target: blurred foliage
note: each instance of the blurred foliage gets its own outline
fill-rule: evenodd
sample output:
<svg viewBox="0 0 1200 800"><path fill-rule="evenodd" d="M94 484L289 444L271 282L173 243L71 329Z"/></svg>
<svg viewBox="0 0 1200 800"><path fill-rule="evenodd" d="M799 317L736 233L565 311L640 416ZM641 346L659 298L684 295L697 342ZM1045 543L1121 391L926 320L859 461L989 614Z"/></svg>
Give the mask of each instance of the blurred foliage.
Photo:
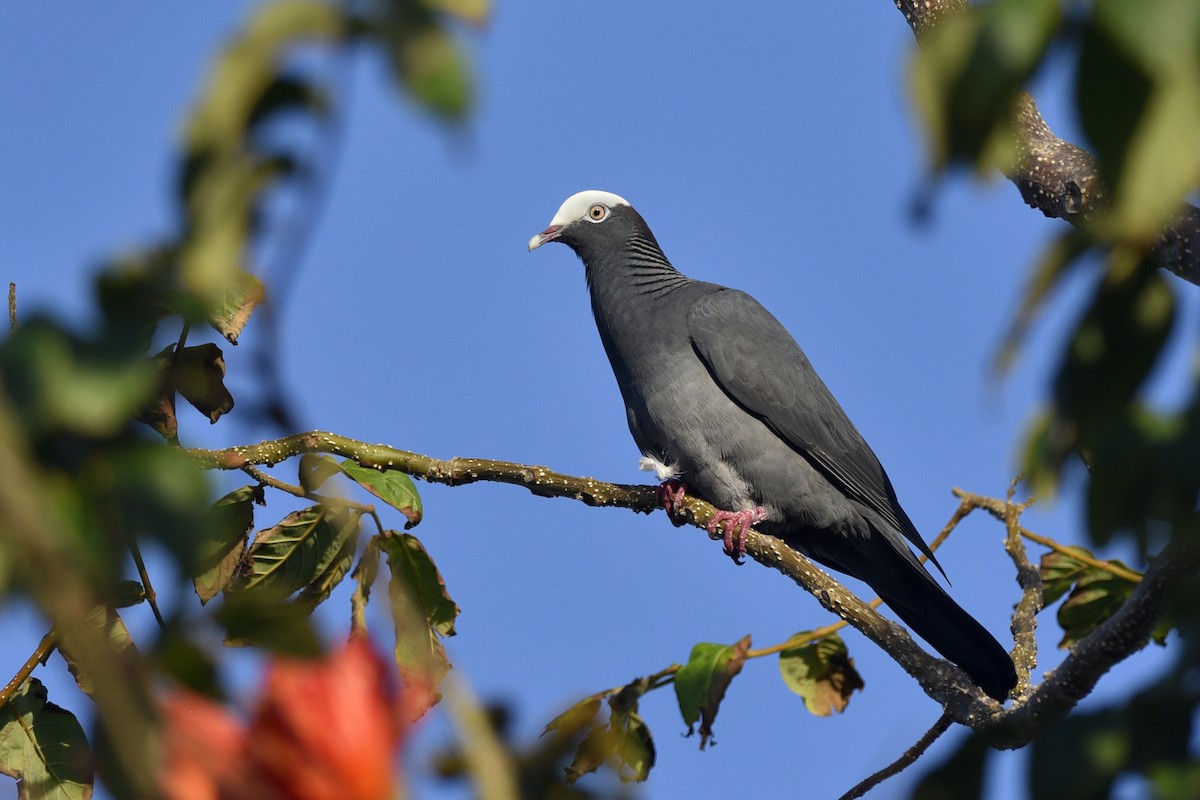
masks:
<svg viewBox="0 0 1200 800"><path fill-rule="evenodd" d="M41 609L79 685L95 701L98 723L91 736L27 674L0 696L0 772L18 778L29 795L90 796L94 761L117 796L152 796L162 736L150 681L163 678L215 699L222 695L222 657L207 645L214 630L230 643L311 658L324 650L310 615L350 576L351 631L362 632L381 560L389 567L387 607L394 624L394 659L405 681L409 713L417 716L437 701L449 663L442 640L453 633L458 610L431 555L416 537L384 527L372 497L401 513L406 531L422 520L421 498L409 477L319 455L300 460L298 485L249 469L254 482L216 499L200 468L181 450L180 396L212 424L235 409L225 372L241 368L221 347L236 344L267 295L258 260L279 238L269 208L278 192L308 188L324 164L283 133L299 126L325 133L344 112L338 82L312 65L314 52L334 61L370 49L388 68L399 93L448 126L467 121L477 93L461 29L487 20L488 0L374 0L342 5L311 0L276 0L257 7L215 61L180 142L175 235L106 262L96 278L97 322L87 331L35 313L0 343L0 590L27 597ZM1080 5L1050 0L994 0L945 19L924 38L912 69L915 102L929 126L933 167L1005 168L1016 156L1013 116L1022 92L1056 48L1076 65L1075 110L1100 166L1106 201L1081 227L1052 241L1034 271L1001 358L1008 365L1066 275L1092 270L1092 291L1063 346L1044 412L1031 428L1022 459L1036 492L1052 491L1070 476L1081 483L1092 545L1131 544L1147 559L1173 538L1196 537L1200 475L1200 401L1194 331L1181 332L1176 320L1178 283L1147 264L1146 252L1200 181L1200 10L1192 0L1102 0ZM1061 719L1034 741L1030 777L1032 796L1109 797L1121 781L1137 781L1156 797L1200 796L1194 732L1199 604L1193 585L1174 603L1170 623L1191 636L1174 645L1175 667L1123 700ZM509 747L502 713L492 716L527 797L586 797L577 780L607 764L624 781L645 781L656 760L654 741L638 707L645 693L673 682L683 721L708 744L719 705L749 654L749 637L733 645L698 644L685 664L584 699L548 725L538 748ZM1137 574L1118 562L1098 562L1083 548L1043 558L1044 601L1056 602L1066 648L1088 635L1134 593ZM862 681L837 636L781 650L783 679L817 715L841 709ZM143 655L117 610L144 601L159 612L138 544L155 544L194 585L199 602L177 605ZM917 797L978 797L989 752L986 737L976 733L918 785ZM1156 404L1147 382L1171 371L1191 388L1182 403ZM256 532L256 516L285 493L304 497L304 507L272 515ZM1165 361L1168 347L1185 336L1194 361L1185 367ZM471 768L452 752L441 763L446 776Z"/></svg>
<svg viewBox="0 0 1200 800"><path fill-rule="evenodd" d="M183 132L178 169L178 231L167 240L123 254L103 265L96 279L97 323L85 331L46 316L12 314L11 333L0 346L0 588L32 598L54 627L44 659L57 644L81 687L97 702L98 731L86 738L72 714L52 704L37 680L18 681L0 696L0 770L19 779L28 796L91 796L93 759L118 796L153 796L159 722L150 698L151 673L219 698L223 659L209 650L211 629L223 631L227 642L312 657L324 649L309 616L348 574L358 574L352 627L360 629L370 589L362 580L381 551L388 554L399 657L414 641L439 650L441 666L401 659L421 711L436 701L438 680L448 667L438 638L453 633L454 607L429 556L414 537L385 531L375 508L342 497L360 489L401 511L406 529L421 521L421 500L409 477L326 460L333 472L351 479L334 492L316 493L319 484L295 486L258 472L258 481L215 501L203 471L181 448L180 396L212 424L235 407L224 377L243 365L227 361L221 340L236 345L254 311L267 297L255 255L279 247L269 208L277 192L302 190L322 168L323 150L299 151L288 132L302 126L326 135L342 110L336 71L319 68L365 49L380 54L401 94L446 124L462 124L472 108L475 88L460 28L487 20L488 0L377 0L354 4L279 0L258 6L217 57ZM143 658L116 609L147 599L162 620L139 550L145 542L155 542L194 583L200 604L179 603ZM268 501L267 488L308 497L309 504L254 532L255 516ZM379 531L362 547L364 519ZM416 613L398 608L399 598L415 598ZM368 569L354 569L361 549ZM187 342L202 334L217 341Z"/></svg>
<svg viewBox="0 0 1200 800"><path fill-rule="evenodd" d="M1067 479L1081 483L1089 541L1098 547L1130 543L1142 559L1150 559L1172 539L1190 541L1200 534L1200 355L1194 330L1182 331L1177 323L1177 293L1196 290L1151 266L1148 253L1200 184L1200 7L1189 0L1098 0L1085 4L1045 0L993 0L949 17L929 33L916 53L912 71L914 97L930 133L935 170L957 165L1010 171L1018 154L1013 116L1016 100L1053 51L1074 68L1074 109L1102 178L1084 224L1053 239L1035 268L997 363L1008 370L1055 292L1067 276L1088 269L1093 275L1090 301L1079 312L1063 345L1046 410L1031 424L1022 456L1029 483L1037 494L1053 494ZM1174 672L1133 690L1130 701L1074 714L1050 726L1033 741L1030 797L1111 797L1134 784L1142 797L1189 798L1200 796L1200 767L1194 735L1196 648L1187 640L1174 644L1179 660ZM1141 575L1117 561L1098 562L1083 547L1046 554L1040 567L1046 606L1066 597L1057 614L1066 649L1075 646L1133 595ZM914 797L978 796L978 789L956 794L946 786L978 787L989 750L978 733L926 777ZM1170 621L1162 621L1153 639L1164 643L1171 624L1194 632L1200 605L1176 603ZM1152 383L1187 387L1181 402L1159 402ZM1179 343L1191 362L1167 357Z"/></svg>

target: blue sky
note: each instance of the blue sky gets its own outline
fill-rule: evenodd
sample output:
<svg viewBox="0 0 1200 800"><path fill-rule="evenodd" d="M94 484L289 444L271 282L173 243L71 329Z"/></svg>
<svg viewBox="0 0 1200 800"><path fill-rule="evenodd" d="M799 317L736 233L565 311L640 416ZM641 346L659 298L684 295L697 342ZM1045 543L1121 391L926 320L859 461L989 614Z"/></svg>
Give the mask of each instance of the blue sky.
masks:
<svg viewBox="0 0 1200 800"><path fill-rule="evenodd" d="M1001 496L1014 473L1021 431L1039 405L1072 306L1061 303L1034 335L1013 376L996 382L986 370L1015 308L1027 268L1060 225L1026 208L1011 184L953 177L935 194L931 219L915 224L911 205L925 184L925 155L904 85L911 33L891 3L692 5L531 1L500 4L488 28L467 35L480 80L479 109L462 130L433 121L396 92L379 57L361 56L352 64L343 141L324 207L282 307L279 361L302 425L442 457L499 457L619 482L644 482L616 387L591 320L580 264L565 247L524 250L567 196L586 187L619 192L644 214L673 263L688 275L749 290L787 325L884 463L910 516L931 539L955 510L951 486ZM831 621L814 600L758 564L735 568L702 533L650 517L534 497L512 486L421 487L427 513L420 533L463 612L449 651L458 671L482 697L515 703L517 729L527 741L575 699L685 659L696 641L732 642L749 632L759 647ZM90 275L101 258L170 233L175 145L213 55L254 4L226 1L201 4L18 4L0 14L0 276L17 282L23 316L42 308L76 321L88 314ZM897 756L937 719L939 710L898 667L853 631L845 637L868 687L839 718L816 720L783 685L772 659L750 663L734 683L716 723L718 745L704 753L683 732L672 692L657 692L642 703L660 755L645 796L835 796ZM1017 595L998 523L971 518L939 554L957 600L1007 643L1007 614ZM12 675L46 627L27 607L0 608L0 677ZM191 419L182 436L196 446L256 442L265 432L237 423L237 409L219 426ZM1074 495L1027 516L1027 526L1067 542L1082 539ZM411 777L418 797L463 797L423 778L421 754L447 741L446 722L435 714L417 739ZM1004 754L991 778L992 797L1019 797L1021 755ZM1052 127L1072 135L1059 75L1037 91ZM39 672L57 702L81 712L85 707L57 660ZM1101 685L1101 698L1163 663L1152 655L1115 670ZM234 391L253 367L248 348L224 349ZM321 617L335 631L349 619L346 595L338 594ZM1052 619L1043 619L1042 640L1048 667L1058 660ZM134 630L151 633L149 611L140 607L126 614ZM948 750L954 733L934 747L929 763ZM169 602L190 602L188 593L165 588ZM891 797L910 775L877 792Z"/></svg>

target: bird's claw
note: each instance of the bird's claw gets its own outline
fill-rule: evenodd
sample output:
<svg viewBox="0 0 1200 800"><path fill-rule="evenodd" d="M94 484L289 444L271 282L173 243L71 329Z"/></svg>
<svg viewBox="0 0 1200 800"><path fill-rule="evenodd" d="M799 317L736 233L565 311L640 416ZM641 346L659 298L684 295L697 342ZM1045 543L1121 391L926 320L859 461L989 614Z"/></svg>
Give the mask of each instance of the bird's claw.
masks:
<svg viewBox="0 0 1200 800"><path fill-rule="evenodd" d="M721 510L716 511L707 525L707 530L713 537L717 536L719 529L723 527L724 552L731 557L735 564L740 565L744 563L746 533L749 528L765 519L767 515L766 510L760 505L753 509L734 512Z"/></svg>
<svg viewBox="0 0 1200 800"><path fill-rule="evenodd" d="M687 494L686 484L674 478L663 481L657 489L658 498L673 524L678 527L686 523L682 516L683 510L683 503Z"/></svg>

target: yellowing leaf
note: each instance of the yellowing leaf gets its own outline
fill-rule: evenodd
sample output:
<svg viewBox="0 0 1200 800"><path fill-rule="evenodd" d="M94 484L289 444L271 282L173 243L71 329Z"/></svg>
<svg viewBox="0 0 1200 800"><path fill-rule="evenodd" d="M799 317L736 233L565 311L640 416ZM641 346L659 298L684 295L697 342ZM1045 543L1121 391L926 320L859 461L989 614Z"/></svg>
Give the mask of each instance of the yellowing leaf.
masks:
<svg viewBox="0 0 1200 800"><path fill-rule="evenodd" d="M842 639L835 633L801 646L781 652L779 664L781 674L788 687L803 698L807 709L815 715L824 717L836 712L841 713L847 707L851 693L864 687L864 682L855 669Z"/></svg>

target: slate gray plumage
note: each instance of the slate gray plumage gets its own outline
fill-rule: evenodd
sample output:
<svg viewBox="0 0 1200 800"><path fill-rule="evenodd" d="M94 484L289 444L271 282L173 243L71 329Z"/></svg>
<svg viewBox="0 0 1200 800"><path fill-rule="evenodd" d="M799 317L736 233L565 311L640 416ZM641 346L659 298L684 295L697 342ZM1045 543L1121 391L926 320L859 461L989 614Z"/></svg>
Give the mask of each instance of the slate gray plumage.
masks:
<svg viewBox="0 0 1200 800"><path fill-rule="evenodd" d="M784 327L752 297L739 291L685 277L670 264L644 220L626 200L610 193L590 191L574 195L563 204L547 229L529 241L530 251L551 240L568 244L584 262L596 324L626 405L629 427L648 464L663 477L678 477L689 491L732 513L727 518L781 539L818 562L867 582L898 616L945 657L961 666L989 696L1002 700L1016 683L1012 661L998 642L948 596L913 555L905 540L937 562L900 504L881 464Z"/></svg>

